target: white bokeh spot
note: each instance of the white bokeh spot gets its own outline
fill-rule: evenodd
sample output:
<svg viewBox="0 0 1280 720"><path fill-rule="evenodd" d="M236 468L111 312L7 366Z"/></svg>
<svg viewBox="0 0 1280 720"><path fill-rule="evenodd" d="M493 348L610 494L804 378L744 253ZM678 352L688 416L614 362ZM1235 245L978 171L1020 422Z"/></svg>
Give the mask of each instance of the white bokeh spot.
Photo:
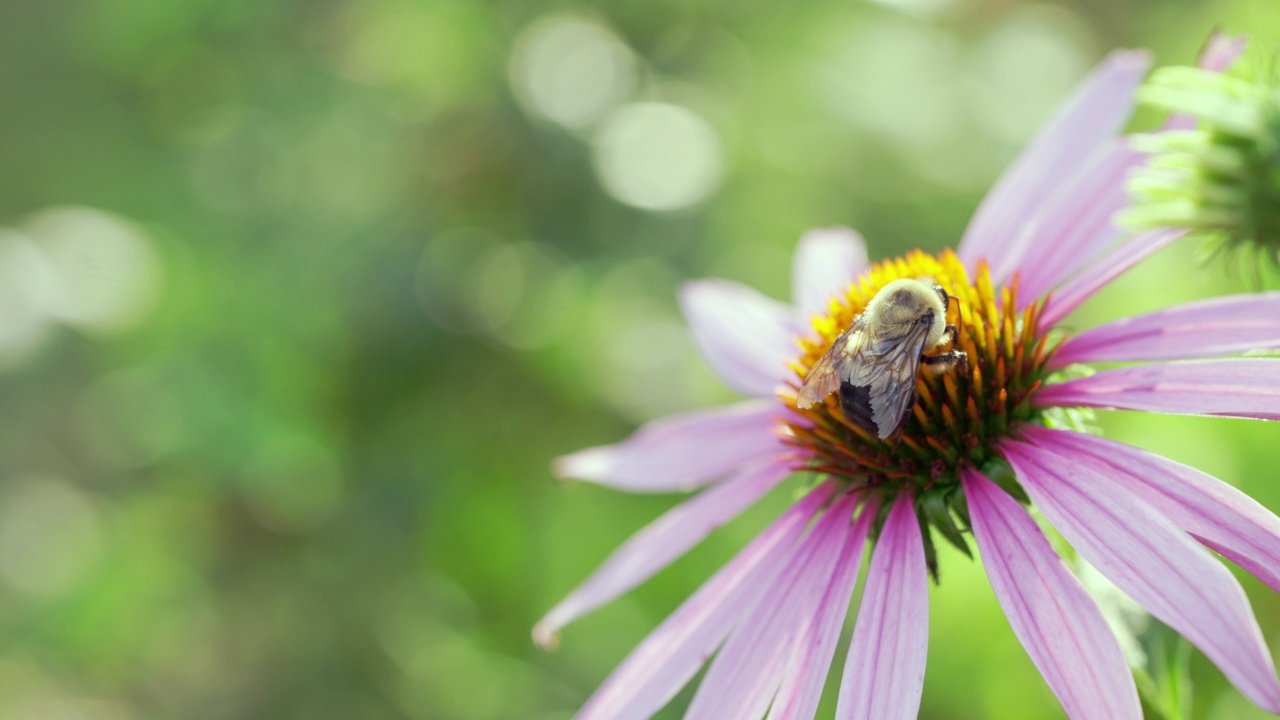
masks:
<svg viewBox="0 0 1280 720"><path fill-rule="evenodd" d="M46 210L31 218L23 228L45 255L57 278L57 291L46 295L48 314L56 320L91 332L110 333L134 327L147 317L158 298L161 281L160 262L147 237L138 227L116 216L90 208L66 207Z"/></svg>
<svg viewBox="0 0 1280 720"><path fill-rule="evenodd" d="M1088 26L1068 9L1054 6L1032 5L1021 8L1001 24L974 49L970 59L967 97L972 113L992 135L1012 145L1021 145L1030 139L1055 108L1090 68L1093 40Z"/></svg>
<svg viewBox="0 0 1280 720"><path fill-rule="evenodd" d="M709 123L690 109L666 103L643 102L622 106L604 121L595 141L595 163L601 182L609 194L625 204L650 210L669 211L693 206L708 197L721 180L722 156L719 138Z"/></svg>
<svg viewBox="0 0 1280 720"><path fill-rule="evenodd" d="M546 118L571 128L584 128L630 95L635 83L635 59L630 49L610 31L598 23L581 18L563 16L540 19L523 30L517 40L510 60L509 79L516 97L528 113Z"/></svg>
<svg viewBox="0 0 1280 720"><path fill-rule="evenodd" d="M58 302L62 292L60 279L46 254L28 236L9 230L0 230L0 364L7 364L19 360L38 347L48 335L54 325L48 309Z"/></svg>

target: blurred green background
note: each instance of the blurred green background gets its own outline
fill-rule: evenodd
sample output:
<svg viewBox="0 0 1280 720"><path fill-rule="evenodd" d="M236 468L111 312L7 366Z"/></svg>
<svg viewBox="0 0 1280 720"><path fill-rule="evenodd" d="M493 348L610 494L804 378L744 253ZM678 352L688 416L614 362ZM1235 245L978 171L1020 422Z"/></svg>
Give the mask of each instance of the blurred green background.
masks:
<svg viewBox="0 0 1280 720"><path fill-rule="evenodd" d="M528 639L532 623L626 537L676 501L554 482L547 467L554 455L623 438L636 424L665 413L732 399L696 357L673 300L680 281L716 274L788 297L790 252L804 228L843 223L863 231L874 257L953 245L986 189L1073 84L1112 47L1152 47L1161 63L1189 63L1213 26L1275 38L1280 16L1273 2L925 0L622 0L570 3L541 0L13 0L0 4L0 431L0 719L566 719L625 653L788 500L779 491L637 591L568 629L557 653L540 652ZM978 564L947 555L934 597L923 718L1061 718L1061 710L1008 629ZM1207 469L1280 510L1273 424L1119 415L1104 418L1111 434ZM1070 321L1079 326L1188 298L1238 291L1242 283L1216 267L1195 271L1193 244L1181 244L1127 277ZM1262 717L1196 656L1197 718ZM1280 599L1249 578L1246 584L1272 646L1280 647Z"/></svg>

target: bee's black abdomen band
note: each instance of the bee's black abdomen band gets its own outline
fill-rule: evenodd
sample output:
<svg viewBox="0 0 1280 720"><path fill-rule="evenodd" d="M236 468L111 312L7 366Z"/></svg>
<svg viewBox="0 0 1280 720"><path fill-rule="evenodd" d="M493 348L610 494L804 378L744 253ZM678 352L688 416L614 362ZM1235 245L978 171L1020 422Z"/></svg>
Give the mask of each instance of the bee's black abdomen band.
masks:
<svg viewBox="0 0 1280 720"><path fill-rule="evenodd" d="M848 382L842 382L839 391L839 398L842 411L846 418L852 423L873 434L878 434L879 429L873 419L869 386L856 386Z"/></svg>

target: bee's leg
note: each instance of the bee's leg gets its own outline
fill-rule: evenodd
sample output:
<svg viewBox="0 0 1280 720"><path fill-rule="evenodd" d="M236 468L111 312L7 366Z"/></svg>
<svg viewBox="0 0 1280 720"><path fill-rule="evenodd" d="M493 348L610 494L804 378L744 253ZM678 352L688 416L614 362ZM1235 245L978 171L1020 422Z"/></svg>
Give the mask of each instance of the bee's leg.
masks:
<svg viewBox="0 0 1280 720"><path fill-rule="evenodd" d="M967 374L969 370L967 353L953 349L934 356L920 355L920 363L933 372L940 372L958 364L962 373Z"/></svg>
<svg viewBox="0 0 1280 720"><path fill-rule="evenodd" d="M953 348L958 341L959 332L957 326L953 325L946 325L943 332L949 337L949 344L951 344Z"/></svg>
<svg viewBox="0 0 1280 720"><path fill-rule="evenodd" d="M948 325L944 328L944 332L948 338L948 343L952 348L948 354L955 356L960 365L962 374L967 374L969 370L967 357L967 353L956 349L959 333L957 326L953 325Z"/></svg>

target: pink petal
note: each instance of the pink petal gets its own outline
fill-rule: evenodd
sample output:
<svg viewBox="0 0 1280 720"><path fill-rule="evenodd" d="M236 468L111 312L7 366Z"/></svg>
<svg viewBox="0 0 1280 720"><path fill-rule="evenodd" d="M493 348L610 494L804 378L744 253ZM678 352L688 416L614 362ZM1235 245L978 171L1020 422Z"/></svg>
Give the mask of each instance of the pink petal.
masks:
<svg viewBox="0 0 1280 720"><path fill-rule="evenodd" d="M1005 256L1006 263L992 263L992 282L1004 282L1014 270L1019 273L1019 304L1024 307L1050 290L1123 236L1126 232L1114 225L1113 216L1128 204L1126 180L1131 169L1146 161L1147 156L1113 140L1102 144L1066 179L1059 190L1045 201L1041 209L1026 225L1024 232L1033 239L1020 257ZM996 275L996 266L1006 267L1010 262L1017 262L1006 274Z"/></svg>
<svg viewBox="0 0 1280 720"><path fill-rule="evenodd" d="M1081 159L1106 139L1118 134L1132 110L1134 92L1147 70L1151 60L1144 52L1122 51L1113 53L1092 72L1056 112L1053 118L998 181L976 212L957 251L959 256L972 271L981 259L992 261L1004 257L1015 238L1078 165ZM1023 267L1016 258L1013 267Z"/></svg>
<svg viewBox="0 0 1280 720"><path fill-rule="evenodd" d="M765 462L744 470L672 509L628 539L586 580L544 616L534 628L534 637L541 646L554 646L557 632L565 625L621 595L662 569L773 488L790 474L791 468L782 462Z"/></svg>
<svg viewBox="0 0 1280 720"><path fill-rule="evenodd" d="M1154 364L1105 370L1095 374L1044 387L1032 397L1036 406L1081 406L1193 415L1226 416L1273 420L1280 419L1280 361L1273 359L1256 359L1247 358Z"/></svg>
<svg viewBox="0 0 1280 720"><path fill-rule="evenodd" d="M1238 489L1196 469L1131 446L1088 435L1028 426L1022 431L1026 439L1066 460L1080 463L1140 498L1183 530L1257 577L1280 592L1280 518Z"/></svg>
<svg viewBox="0 0 1280 720"><path fill-rule="evenodd" d="M1214 30L1201 53L1199 60L1199 67L1214 72L1225 72L1246 49L1248 42L1248 35L1231 36L1219 30Z"/></svg>
<svg viewBox="0 0 1280 720"><path fill-rule="evenodd" d="M837 719L913 720L917 716L923 687L928 637L928 589L922 539L911 496L904 492L896 501L884 525L873 554L846 663L836 711Z"/></svg>
<svg viewBox="0 0 1280 720"><path fill-rule="evenodd" d="M799 353L795 339L802 328L793 309L743 285L723 280L701 280L685 284L680 293L680 301L696 343L706 361L728 386L748 396L771 397L787 372L787 363Z"/></svg>
<svg viewBox="0 0 1280 720"><path fill-rule="evenodd" d="M686 714L686 720L723 720L727 718L758 718L763 716L780 684L804 618L812 616L830 582L851 530L849 520L854 498L847 495L834 504L801 542L780 576L763 594L749 615L715 657Z"/></svg>
<svg viewBox="0 0 1280 720"><path fill-rule="evenodd" d="M1075 362L1157 360L1193 358L1235 354L1257 349L1280 348L1280 292L1272 292L1224 297L1178 305L1155 313L1118 320L1069 338L1051 359L1051 367L1058 368Z"/></svg>
<svg viewBox="0 0 1280 720"><path fill-rule="evenodd" d="M849 606L852 592L860 569L865 542L871 523L878 511L878 505L869 501L864 507L852 531L847 534L835 571L813 616L800 617L801 626L793 657L788 661L781 687L770 708L768 720L812 720L816 712L834 653Z"/></svg>
<svg viewBox="0 0 1280 720"><path fill-rule="evenodd" d="M579 479L634 492L670 492L691 490L706 484L751 460L777 452L781 449L773 434L774 420L782 410L776 401L745 401L725 407L670 416L648 423L623 442L612 445L589 448L558 458L553 468L558 477Z"/></svg>
<svg viewBox="0 0 1280 720"><path fill-rule="evenodd" d="M1023 271L1020 298L1025 305L1069 276L1120 234L1097 224L1096 217L1109 217L1125 203L1126 194L1121 184L1109 181L1103 185L1109 189L1104 200L1092 205L1092 227L1085 227L1069 212L1058 212L1056 222L1038 217L1034 234L1039 235L1046 228L1063 227L1072 228L1076 236L1086 241L1045 241L1025 231L1021 239L1027 244L1014 254L1015 265ZM1054 308L1041 316L1041 327L1051 327L1081 303L1127 269L1185 232L1181 230L1163 229L1141 235L1126 243L1076 277L1054 296ZM1216 71L1224 70L1243 51L1247 37L1232 38L1221 33L1213 33L1202 54L1201 67ZM1164 130L1194 127L1194 120L1174 115L1165 125ZM1028 248L1048 249L1053 255L1034 258L1021 255ZM1137 155L1116 155L1126 169L1141 161ZM1097 174L1090 168L1090 175Z"/></svg>
<svg viewBox="0 0 1280 720"><path fill-rule="evenodd" d="M1280 712L1280 689L1270 655L1243 589L1225 566L1178 528L1134 495L1077 462L1063 461L1037 447L1010 441L1001 448L1031 499L1081 556L1151 614L1187 638L1223 671L1227 678L1252 701L1273 712Z"/></svg>
<svg viewBox="0 0 1280 720"><path fill-rule="evenodd" d="M657 712L689 681L739 621L764 589L771 586L813 515L837 491L836 483L828 481L794 505L688 599L646 638L607 679L576 716L577 720L642 720Z"/></svg>
<svg viewBox="0 0 1280 720"><path fill-rule="evenodd" d="M962 480L975 535L987 575L1016 635L1072 720L1095 718L1102 720L1142 719L1143 715L1134 682L1120 647L1101 612L1075 576L1068 570L1025 509L1009 495L973 469L964 471Z"/></svg>
<svg viewBox="0 0 1280 720"><path fill-rule="evenodd" d="M794 261L793 276L793 296L795 305L803 312L810 315L824 313L832 299L842 293L869 266L865 242L858 233L844 226L810 230L801 238Z"/></svg>
<svg viewBox="0 0 1280 720"><path fill-rule="evenodd" d="M1039 320L1042 330L1053 327L1081 304L1132 267L1185 234L1185 229L1160 229L1138 235L1120 245L1106 255L1100 258L1058 288L1049 298Z"/></svg>

